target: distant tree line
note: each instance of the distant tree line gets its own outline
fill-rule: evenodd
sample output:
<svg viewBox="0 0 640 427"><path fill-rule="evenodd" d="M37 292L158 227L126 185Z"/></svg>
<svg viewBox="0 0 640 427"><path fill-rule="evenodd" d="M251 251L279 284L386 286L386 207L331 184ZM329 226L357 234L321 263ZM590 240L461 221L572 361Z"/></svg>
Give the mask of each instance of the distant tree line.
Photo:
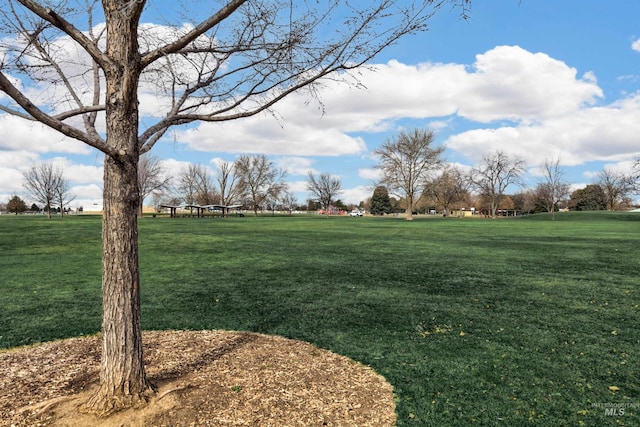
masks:
<svg viewBox="0 0 640 427"><path fill-rule="evenodd" d="M466 171L454 165L446 165L442 157L443 147L433 147L435 136L432 131L415 130L408 132L403 131L398 136L386 141L376 152L382 177L376 185L371 197L365 204L373 215L406 212L408 220L415 214L435 211L442 212L445 216L455 209L475 207L477 211L493 217L504 211L511 211L523 213L550 212L555 220L555 213L561 208L576 210L624 210L632 207L631 195L640 193L640 158L635 158L632 173L625 173L608 168L600 172L596 182L571 192L571 184L566 181L560 158L546 160L539 166L538 183L534 188L510 195L506 194L507 188L524 188L522 179L525 163L520 159L511 157L500 151L485 154L478 166Z"/></svg>
<svg viewBox="0 0 640 427"><path fill-rule="evenodd" d="M505 210L524 213L550 212L553 219L558 209L583 210L625 210L633 207L631 195L640 193L640 157L634 160L632 172L624 173L607 167L599 173L596 182L570 192L571 184L566 181L560 159L547 159L539 167L539 181L534 188L506 195L507 188L523 187L524 162L501 151L486 154L476 167L466 171L460 167L446 164L442 156L444 147L433 147L435 136L432 131L413 130L386 141L377 151L382 178L375 186L372 196L357 206L377 215L406 212L409 219L415 214L436 211L446 216L453 210L471 207L493 218ZM147 197L152 197L155 205L176 205L239 204L254 212L284 210L346 210L356 208L354 204L348 205L337 198L343 189L340 179L327 173L308 173L307 188L311 196L304 205L299 205L285 180L287 174L264 155L241 155L233 162L220 162L213 168L200 164L189 164L175 177L169 176L158 157L147 154L141 157L139 169L139 214ZM69 203L75 199L61 168L49 162L33 165L24 175L23 186L29 198L41 204L41 209L35 202L29 208L23 199L14 195L1 209L14 214L26 212L65 213L70 212Z"/></svg>

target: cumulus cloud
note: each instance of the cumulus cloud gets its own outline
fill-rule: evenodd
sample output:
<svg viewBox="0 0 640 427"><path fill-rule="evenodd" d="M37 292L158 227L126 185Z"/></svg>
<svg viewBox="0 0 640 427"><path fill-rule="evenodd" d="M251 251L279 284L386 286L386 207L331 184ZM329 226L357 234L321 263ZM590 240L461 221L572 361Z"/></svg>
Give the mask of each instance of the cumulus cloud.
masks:
<svg viewBox="0 0 640 427"><path fill-rule="evenodd" d="M165 170L167 175L177 178L194 162L182 161L170 158L161 161L161 167ZM213 168L207 164L203 165L212 176L215 172L214 168ZM217 168L217 164L213 158L210 163L213 163Z"/></svg>
<svg viewBox="0 0 640 427"><path fill-rule="evenodd" d="M571 114L594 105L603 95L594 73L586 72L581 78L577 76L577 70L543 53L532 53L517 46L499 46L475 57L475 63L468 67L460 64L428 63L409 65L394 61L361 70L357 76L360 88L334 81L325 82L319 96L324 115L319 111L319 107L302 94L296 94L282 101L276 108L280 122L272 116L265 115L223 125L204 123L195 128L179 132L177 138L191 149L200 151L253 152L294 156L363 154L367 151L363 140L350 136L355 132L380 132L390 129L398 118L432 119L432 127L439 129L445 129L454 115L476 122L487 123L506 120L518 125L527 125Z"/></svg>
<svg viewBox="0 0 640 427"><path fill-rule="evenodd" d="M279 122L266 114L239 121L235 121L222 124L208 123L202 123L196 128L177 132L176 139L181 143L185 143L190 150L200 151L236 153L258 153L270 155L301 156L311 156L315 155L334 156L363 153L366 149L365 143L361 138L348 136L338 129L324 126L319 116L315 122L304 124Z"/></svg>
<svg viewBox="0 0 640 427"><path fill-rule="evenodd" d="M636 51L640 52L640 38L632 42L631 48L635 51Z"/></svg>
<svg viewBox="0 0 640 427"><path fill-rule="evenodd" d="M32 151L24 150L0 150L0 167L13 168L20 170L25 170L34 163L38 161L40 158L38 154Z"/></svg>
<svg viewBox="0 0 640 427"><path fill-rule="evenodd" d="M303 193L308 192L307 185L307 181L299 180L295 180L297 181L292 181L288 182L289 190L294 193ZM298 200L298 204L304 201Z"/></svg>
<svg viewBox="0 0 640 427"><path fill-rule="evenodd" d="M27 151L39 153L53 153L88 154L91 150L83 143L73 139L62 136L61 134L37 122L27 121L23 119L5 114L0 116L0 136L0 150L23 151Z"/></svg>
<svg viewBox="0 0 640 427"><path fill-rule="evenodd" d="M79 185L71 188L71 193L75 195L76 197L71 204L74 207L83 207L83 211L98 211L102 210L103 203L102 194L102 189L101 185L95 184L90 184L88 185Z"/></svg>
<svg viewBox="0 0 640 427"><path fill-rule="evenodd" d="M467 91L464 95L464 102L460 99L459 115L472 120L486 123L504 119L516 121L535 121L570 113L586 105L591 105L604 95L596 83L593 73L588 73L581 79L577 78L577 70L543 53L531 53L517 46L499 46L476 57L476 61L472 68L473 72L468 74Z"/></svg>
<svg viewBox="0 0 640 427"><path fill-rule="evenodd" d="M361 201L368 199L372 195L373 189L368 186L358 186L354 187L345 189L336 197L341 200L347 204L357 204Z"/></svg>
<svg viewBox="0 0 640 427"><path fill-rule="evenodd" d="M370 181L375 182L380 180L382 176L381 170L380 169L372 168L362 168L358 170L358 176L364 179L366 179Z"/></svg>
<svg viewBox="0 0 640 427"><path fill-rule="evenodd" d="M23 191L22 185L23 177L22 173L18 170L14 168L10 167L0 166L0 188L5 196L9 194L15 195L16 194L22 194L24 190ZM0 202L5 202L9 200L0 199Z"/></svg>
<svg viewBox="0 0 640 427"><path fill-rule="evenodd" d="M640 93L605 106L579 109L568 115L562 115L548 119L538 124L522 124L518 126L506 126L495 128L471 130L451 136L446 142L448 148L464 154L468 159L478 162L484 153L500 149L512 155L520 157L528 164L540 164L547 158L562 158L566 165L576 165L595 160L614 160L632 156L638 152L637 137L640 133L640 124L637 119L640 114Z"/></svg>
<svg viewBox="0 0 640 427"><path fill-rule="evenodd" d="M317 175L318 171L312 167L313 161L312 159L301 157L284 157L275 160L275 162L279 168L284 170L290 175L302 175L306 176L310 172L311 172Z"/></svg>
<svg viewBox="0 0 640 427"><path fill-rule="evenodd" d="M84 185L74 186L72 189L72 193L76 195L77 199L84 200L90 200L93 202L102 201L102 186L95 184L91 184L89 185Z"/></svg>
<svg viewBox="0 0 640 427"><path fill-rule="evenodd" d="M593 105L603 94L593 73L587 71L582 78L577 78L577 70L543 53L532 53L517 46L498 46L476 57L475 63L468 67L459 64L426 63L415 65L408 65L393 61L375 66L373 70L363 70L358 78L365 91L337 83L331 84L322 93L322 99L326 106L327 116L333 125L345 131L363 131L378 127L396 118L430 118L445 117L454 114L475 121L486 123L499 120L533 121L568 113L587 105ZM447 121L434 121L435 126L446 125Z"/></svg>
<svg viewBox="0 0 640 427"><path fill-rule="evenodd" d="M219 153L253 153L277 156L276 161L292 175L305 175L310 170L314 171L314 156L369 156L376 146L367 146L365 135L395 130L405 118L423 120L430 128L451 134L445 142L448 148L471 162L477 162L487 152L499 149L523 158L529 166L539 164L545 159L561 157L566 165L579 165L593 160L622 161L639 152L636 139L640 132L640 92L607 104L603 104L603 92L593 71L579 71L544 53L530 52L518 46L498 46L476 56L472 64L428 63L408 65L395 60L360 70L352 76L359 81L358 87L331 80L324 81L317 101L303 93L295 93L276 105L273 111L243 120L221 123L202 123L178 129L173 134L174 142L185 147L185 157L192 151L212 154L205 161L213 171ZM7 192L11 183L4 176L15 176L23 168L41 157L72 154L85 155L93 152L85 144L63 137L41 125L0 114L0 170L0 190ZM141 123L146 126L164 115L169 101L154 90L150 81L141 86ZM87 166L69 163L66 167L76 183L98 182L102 170L93 157ZM189 162L166 158L162 164L176 177ZM355 202L370 196L371 189L363 186L344 191ZM358 177L372 182L380 177L375 169L358 169ZM451 135L462 122L465 126L459 133ZM633 48L640 51L640 39L633 43Z"/></svg>

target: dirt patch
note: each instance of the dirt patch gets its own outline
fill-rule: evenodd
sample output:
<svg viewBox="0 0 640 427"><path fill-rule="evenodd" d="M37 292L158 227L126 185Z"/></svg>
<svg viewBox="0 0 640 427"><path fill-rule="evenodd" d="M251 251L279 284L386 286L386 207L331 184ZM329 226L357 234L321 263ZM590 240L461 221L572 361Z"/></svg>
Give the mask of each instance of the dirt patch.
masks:
<svg viewBox="0 0 640 427"><path fill-rule="evenodd" d="M97 386L100 357L100 342L98 337L75 338L0 352L0 426L203 426L383 426L393 426L395 422L395 407L392 387L379 375L369 368L350 359L299 341L251 333L219 331L164 331L143 333L144 351L148 377L159 389L148 405L140 409L123 411L103 419L79 413L78 409Z"/></svg>

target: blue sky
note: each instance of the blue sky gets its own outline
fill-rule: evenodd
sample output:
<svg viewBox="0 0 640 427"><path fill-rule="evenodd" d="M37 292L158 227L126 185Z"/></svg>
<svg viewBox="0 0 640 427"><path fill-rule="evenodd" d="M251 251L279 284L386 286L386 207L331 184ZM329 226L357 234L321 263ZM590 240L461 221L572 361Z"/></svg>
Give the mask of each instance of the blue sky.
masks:
<svg viewBox="0 0 640 427"><path fill-rule="evenodd" d="M303 96L292 96L276 107L279 121L268 115L224 124L209 124L178 130L154 147L153 154L163 159L166 168L176 175L188 162L208 165L214 173L218 160L232 161L241 153L264 153L288 172L288 181L302 204L308 196L305 187L307 171L328 172L341 178L345 190L340 199L354 204L370 196L376 177L374 150L384 141L403 129L430 128L436 132L436 143L446 145L446 161L472 168L485 154L499 149L524 160L527 165L526 181L531 188L536 184L536 167L546 159L561 157L568 181L578 188L592 182L604 167L628 170L634 157L640 154L640 1L624 0L607 3L595 0L475 0L468 21L459 20L459 11L444 9L430 21L430 31L404 39L375 59L375 71L363 70L359 77L366 90L328 82L320 95L326 111L322 115L316 103ZM55 137L37 127L11 120L0 114L0 200L7 201L12 194L23 195L20 174L35 162L53 160L63 165L77 195L74 205L88 207L101 203L102 155L79 144Z"/></svg>

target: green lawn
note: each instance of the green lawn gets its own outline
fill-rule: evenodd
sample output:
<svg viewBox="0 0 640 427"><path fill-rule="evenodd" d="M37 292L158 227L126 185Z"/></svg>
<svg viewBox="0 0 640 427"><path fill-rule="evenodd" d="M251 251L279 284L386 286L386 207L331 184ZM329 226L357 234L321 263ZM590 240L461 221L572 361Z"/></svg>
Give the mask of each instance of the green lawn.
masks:
<svg viewBox="0 0 640 427"><path fill-rule="evenodd" d="M640 214L604 213L559 213L555 222L545 215L509 220L421 218L410 222L388 218L251 217L218 219L146 218L140 221L143 328L148 329L219 329L248 330L305 340L372 366L395 386L399 426L482 426L568 425L573 426L640 425ZM59 218L1 216L0 221L0 348L97 332L100 327L100 218L87 216Z"/></svg>

